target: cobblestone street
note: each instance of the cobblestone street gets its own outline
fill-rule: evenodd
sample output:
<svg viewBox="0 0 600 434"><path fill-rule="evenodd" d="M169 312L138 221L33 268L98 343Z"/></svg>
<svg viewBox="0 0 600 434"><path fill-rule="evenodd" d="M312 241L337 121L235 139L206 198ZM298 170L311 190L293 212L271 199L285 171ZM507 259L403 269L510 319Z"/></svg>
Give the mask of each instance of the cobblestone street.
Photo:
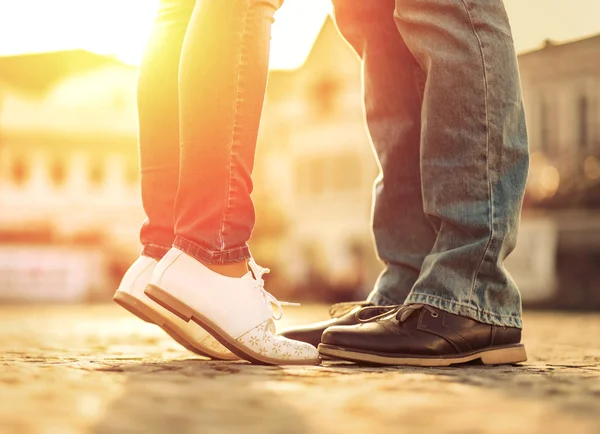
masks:
<svg viewBox="0 0 600 434"><path fill-rule="evenodd" d="M225 433L303 434L424 432L428 433L600 433L600 316L551 313L527 313L525 339L530 361L519 367L409 368L375 368L328 362L318 367L261 367L242 362L230 363L204 360L182 349L154 326L142 323L115 305L42 307L0 307L0 434ZM327 307L314 306L286 310L286 325L325 318Z"/></svg>

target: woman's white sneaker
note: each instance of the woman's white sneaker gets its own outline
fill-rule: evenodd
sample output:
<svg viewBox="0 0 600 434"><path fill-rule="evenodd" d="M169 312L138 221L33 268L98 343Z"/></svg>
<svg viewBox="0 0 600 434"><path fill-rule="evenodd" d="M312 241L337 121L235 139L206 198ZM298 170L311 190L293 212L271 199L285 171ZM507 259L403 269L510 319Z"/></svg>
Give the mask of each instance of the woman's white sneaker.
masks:
<svg viewBox="0 0 600 434"><path fill-rule="evenodd" d="M196 324L185 322L151 300L144 294L144 290L149 281L158 262L150 257L140 256L128 270L123 278L119 287L114 295L113 300L130 312L147 322L158 325L177 342L187 349L197 354L215 359L226 360L238 360L239 358L220 344L208 333Z"/></svg>
<svg viewBox="0 0 600 434"><path fill-rule="evenodd" d="M282 312L281 303L265 290L262 276L270 270L257 266L253 259L248 263L253 271L240 278L230 278L214 272L192 257L173 247L158 264L146 289L145 293L153 300L184 320L197 323L210 333L222 344L234 353L251 362L265 364L318 364L320 361L317 349L313 346L303 342L295 341L276 335L273 319L280 319ZM272 305L278 307L275 314Z"/></svg>

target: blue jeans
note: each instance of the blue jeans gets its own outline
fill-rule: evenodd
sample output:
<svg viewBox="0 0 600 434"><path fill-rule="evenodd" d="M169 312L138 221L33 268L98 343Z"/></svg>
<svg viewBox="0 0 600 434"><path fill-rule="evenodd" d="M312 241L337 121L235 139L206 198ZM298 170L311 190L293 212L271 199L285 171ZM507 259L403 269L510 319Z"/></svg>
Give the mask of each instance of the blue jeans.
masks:
<svg viewBox="0 0 600 434"><path fill-rule="evenodd" d="M529 162L527 136L516 57L509 24L502 0L333 0L338 28L363 61L365 106L368 126L382 169L375 186L373 229L377 251L386 266L369 297L376 304L422 303L486 323L522 328L520 293L502 263L515 246Z"/></svg>
<svg viewBox="0 0 600 434"><path fill-rule="evenodd" d="M251 175L267 77L271 27L274 12L280 5L280 0L162 0L140 69L138 84L139 141L141 162L142 200L147 219L144 223L140 235L144 255L159 259L173 246L206 263L221 264L237 262L251 257L247 244L254 225L254 210L250 195L253 187Z"/></svg>

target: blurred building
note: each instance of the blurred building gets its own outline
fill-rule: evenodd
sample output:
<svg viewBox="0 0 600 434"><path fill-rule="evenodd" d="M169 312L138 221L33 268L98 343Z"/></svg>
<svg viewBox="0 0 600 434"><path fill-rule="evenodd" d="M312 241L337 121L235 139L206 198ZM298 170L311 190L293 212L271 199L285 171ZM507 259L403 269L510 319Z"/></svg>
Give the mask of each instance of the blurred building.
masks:
<svg viewBox="0 0 600 434"><path fill-rule="evenodd" d="M51 299L78 299L94 293L110 294L122 272L139 251L138 232L143 216L139 194L135 92L136 69L112 59L81 51L64 52L0 58L0 299L21 290L21 295ZM261 129L254 176L257 225L250 245L258 261L274 269L270 289L278 295L332 301L362 298L369 291L382 267L374 252L370 227L372 185L379 171L364 123L359 61L339 35L332 21L327 19L305 64L295 71L271 71ZM600 162L600 37L562 45L547 44L543 49L519 57L533 153L525 214L518 246L507 265L522 288L524 302L549 306L600 307L598 286L600 255Z"/></svg>
<svg viewBox="0 0 600 434"><path fill-rule="evenodd" d="M562 206L590 206L600 207L600 197L589 197L585 200L586 190L600 185L600 36L559 45L547 40L542 49L519 56L519 60L530 138L531 148L534 153L530 183L530 191L533 200L548 200L557 196ZM593 194L590 189L590 196L598 196L600 189Z"/></svg>
<svg viewBox="0 0 600 434"><path fill-rule="evenodd" d="M559 44L547 41L542 49L519 56L520 67L531 145L533 151L528 189L527 205L531 212L551 217L555 229L557 241L555 256L556 288L553 299L563 307L600 308L600 203L600 35L569 43Z"/></svg>
<svg viewBox="0 0 600 434"><path fill-rule="evenodd" d="M260 136L255 183L258 194L267 194L276 199L287 224L285 235L279 239L280 248L270 255L270 261L283 262L280 267L291 282L290 287L299 288L303 295L309 292L331 300L361 297L369 290L381 268L373 252L370 228L371 195L373 181L377 175L378 169L365 127L362 105L360 65L355 55L341 38L331 20L327 20L318 37L312 51L303 66L293 71L271 71Z"/></svg>
<svg viewBox="0 0 600 434"><path fill-rule="evenodd" d="M136 69L109 58L82 51L59 52L0 58L0 252L19 250L24 255L17 273L9 255L0 255L0 275L4 276L4 290L9 293L8 284L25 287L31 276L48 277L52 272L68 281L76 271L67 265L68 252L77 252L79 257L89 256L102 272L86 273L105 284L109 276L111 261L98 260L98 250L108 257L133 256L138 252L137 233L142 216L139 192L135 90ZM84 284L79 284L79 291L83 294L91 290ZM65 285L55 284L56 290L66 292ZM20 291L20 296L27 297L26 291Z"/></svg>
<svg viewBox="0 0 600 434"><path fill-rule="evenodd" d="M360 65L350 48L343 42L331 20L327 20L306 63L296 71L273 71L270 77L257 164L257 190L278 198L281 210L286 216L287 232L279 240L279 250L270 245L272 259L283 258L283 266L294 287L345 291L350 285L335 285L346 276L355 283L354 294L368 291L381 268L374 255L370 233L371 187L378 171L365 128L361 100ZM600 262L600 218L597 211L589 210L589 202L600 201L600 189L591 192L586 199L565 210L535 211L547 201L556 197L560 189L572 184L594 186L600 178L600 37L558 46L549 44L543 49L519 57L533 152L532 167L527 197L527 205L517 249L506 264L521 287L525 304L550 305L557 302L574 307L600 306L600 295L594 279L600 275L593 271ZM578 269L577 279L569 269Z"/></svg>

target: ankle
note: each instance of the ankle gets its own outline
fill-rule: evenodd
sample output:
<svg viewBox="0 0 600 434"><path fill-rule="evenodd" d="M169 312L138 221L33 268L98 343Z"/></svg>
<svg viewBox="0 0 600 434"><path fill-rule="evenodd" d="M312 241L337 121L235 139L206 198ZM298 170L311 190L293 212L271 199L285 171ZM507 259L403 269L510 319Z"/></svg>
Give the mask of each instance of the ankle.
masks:
<svg viewBox="0 0 600 434"><path fill-rule="evenodd" d="M240 278L249 272L247 262L246 260L241 260L243 261L227 264L212 264L201 261L204 266L217 273L224 276L229 277L236 278Z"/></svg>

